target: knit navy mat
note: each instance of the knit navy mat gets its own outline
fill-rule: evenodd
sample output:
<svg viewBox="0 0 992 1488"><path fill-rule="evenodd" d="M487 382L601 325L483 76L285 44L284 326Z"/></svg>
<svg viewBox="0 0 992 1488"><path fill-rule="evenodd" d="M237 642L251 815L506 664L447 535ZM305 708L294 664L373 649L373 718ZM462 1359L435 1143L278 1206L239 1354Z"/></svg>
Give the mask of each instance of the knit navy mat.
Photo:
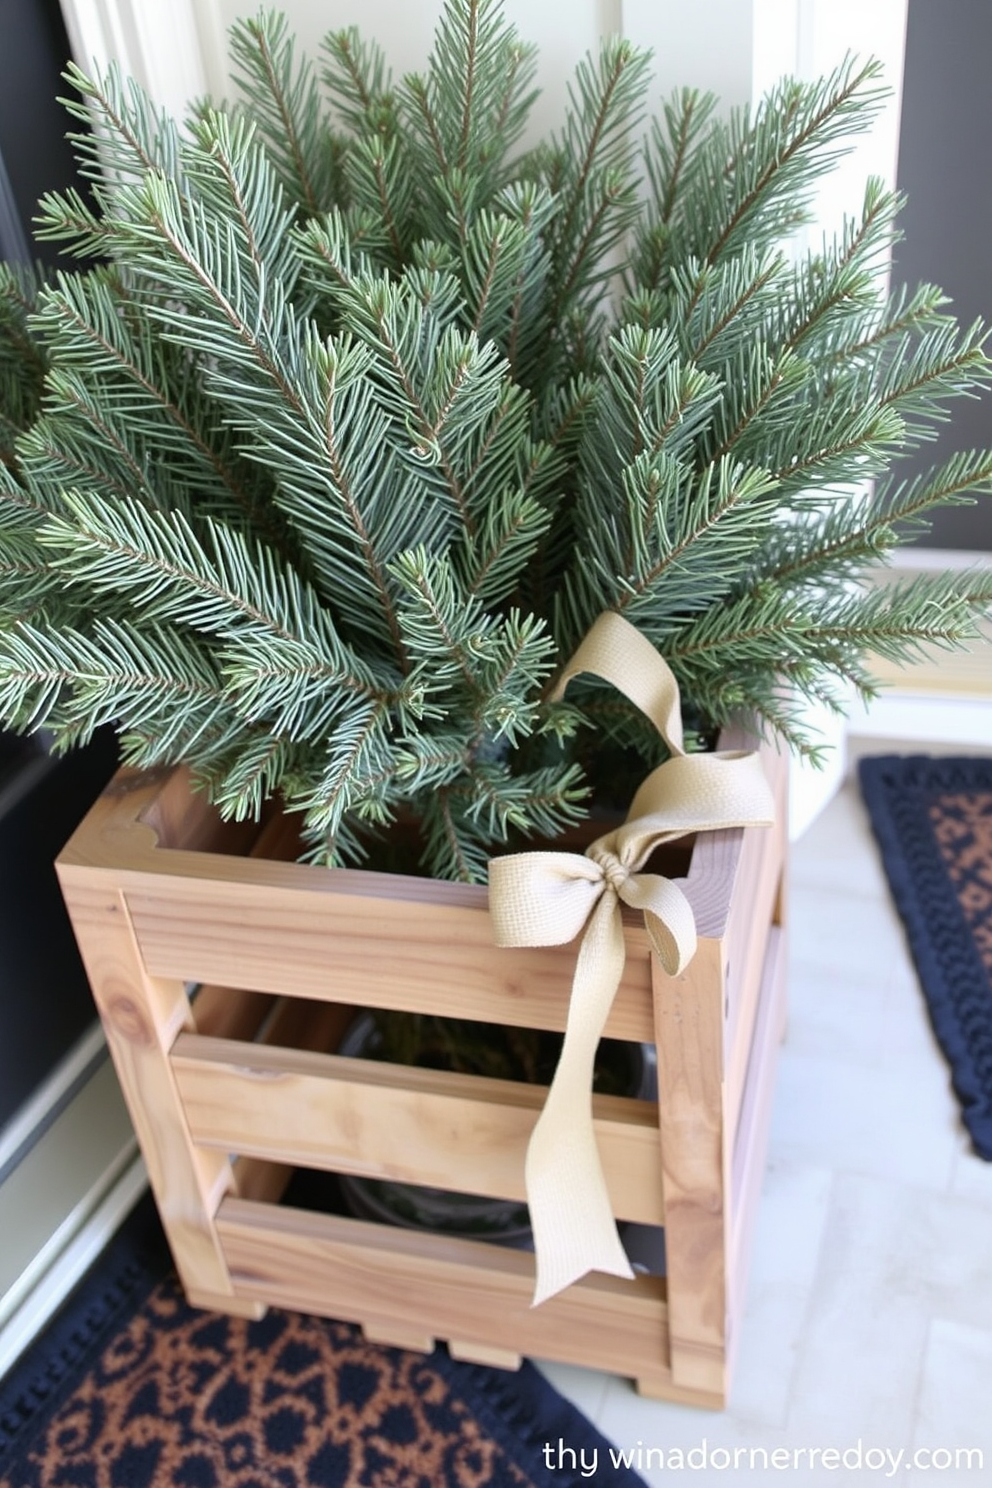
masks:
<svg viewBox="0 0 992 1488"><path fill-rule="evenodd" d="M935 1034L951 1066L953 1083L976 1153L992 1162L992 757L939 758L887 756L863 759L860 764L861 788L880 847L889 885L906 930Z"/></svg>
<svg viewBox="0 0 992 1488"><path fill-rule="evenodd" d="M257 1323L195 1310L186 1305L171 1269L154 1211L145 1200L50 1328L0 1387L0 1488L278 1488L573 1488L590 1482L644 1488L637 1474L613 1463L609 1443L527 1363L516 1374L453 1361L442 1348L427 1356L369 1344L354 1327L272 1309Z"/></svg>

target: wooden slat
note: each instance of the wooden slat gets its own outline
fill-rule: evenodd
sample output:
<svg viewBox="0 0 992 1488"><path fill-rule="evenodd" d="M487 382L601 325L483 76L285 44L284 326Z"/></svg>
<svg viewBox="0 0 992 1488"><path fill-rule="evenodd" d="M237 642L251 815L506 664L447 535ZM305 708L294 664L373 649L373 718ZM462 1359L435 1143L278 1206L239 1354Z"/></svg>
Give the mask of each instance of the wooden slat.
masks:
<svg viewBox="0 0 992 1488"><path fill-rule="evenodd" d="M394 1322L386 1323L367 1323L362 1325L364 1335L369 1342L376 1344L424 1354L432 1353L435 1347L435 1338L418 1327L404 1327Z"/></svg>
<svg viewBox="0 0 992 1488"><path fill-rule="evenodd" d="M192 1000L193 1018L197 1031L206 1036L239 1040L251 1040L261 1027L274 1002L273 995L209 984L199 986Z"/></svg>
<svg viewBox="0 0 992 1488"><path fill-rule="evenodd" d="M519 1370L523 1362L520 1354L510 1350L497 1349L481 1343L455 1339L449 1339L447 1347L452 1358L461 1361L481 1364L491 1367L514 1371Z"/></svg>
<svg viewBox="0 0 992 1488"><path fill-rule="evenodd" d="M752 1039L769 929L779 906L787 853L787 771L780 757L764 752L776 797L776 821L770 828L752 828L744 831L738 882L724 937L728 963L725 971L728 1014L724 1048L729 1112L739 1112Z"/></svg>
<svg viewBox="0 0 992 1488"><path fill-rule="evenodd" d="M322 876L333 881L336 870L308 869L299 865L258 864L267 871L298 869L306 876L298 888L221 880L194 883L171 876L126 887L127 902L145 962L155 976L172 976L299 997L563 1030L578 946L520 949L495 948L484 889L474 905L451 904L424 898L365 897L346 878L347 892L325 892ZM648 945L643 927L629 927L627 965L606 1030L606 1036L648 1042L653 1036ZM380 894L398 881L404 889L410 881L388 875L358 875L379 880ZM460 886L429 884L437 891Z"/></svg>
<svg viewBox="0 0 992 1488"><path fill-rule="evenodd" d="M62 884L84 963L122 1089L148 1171L150 1182L184 1287L220 1307L233 1302L232 1289L212 1219L220 1194L233 1182L226 1154L198 1149L190 1142L168 1053L178 1031L192 1022L184 984L150 977L142 965L122 896L109 886L100 891Z"/></svg>
<svg viewBox="0 0 992 1488"><path fill-rule="evenodd" d="M266 1045L323 1053L328 1053L336 1050L344 1033L355 1017L354 1008L334 1003L316 1004L291 998L278 1000L271 1019L265 1028L259 1042Z"/></svg>
<svg viewBox="0 0 992 1488"><path fill-rule="evenodd" d="M302 1166L417 1182L439 1188L523 1201L526 1144L547 1093L543 1087L438 1071L182 1035L174 1046L172 1064L193 1138L200 1145ZM597 1141L617 1218L656 1226L664 1222L660 1173L657 1109L653 1102L597 1095L593 1100Z"/></svg>
<svg viewBox="0 0 992 1488"><path fill-rule="evenodd" d="M670 1303L669 1318L672 1375L677 1384L716 1395L725 1394L727 1379L725 1369L727 1194L730 1161L725 1147L722 1068L723 1020L722 943L705 940L682 975L668 977L656 963L655 983L662 1174L665 1211L665 1250Z"/></svg>
<svg viewBox="0 0 992 1488"><path fill-rule="evenodd" d="M536 1309L531 1306L534 1281L534 1256L510 1249L389 1228L358 1221L225 1199L217 1220L238 1296L264 1298L271 1304L357 1322L393 1321L445 1339L479 1337L491 1347L597 1367L618 1373L649 1372L657 1377L668 1376L665 1284L662 1278L642 1276L630 1282L597 1275L572 1286ZM713 1398L701 1391L705 1404Z"/></svg>
<svg viewBox="0 0 992 1488"><path fill-rule="evenodd" d="M778 1058L786 999L786 941L784 932L776 927L770 937L763 977L753 1056L748 1072L747 1083L735 1145L731 1181L731 1217L728 1258L730 1335L728 1341L728 1371L732 1371L745 1308L747 1280L756 1213L765 1170Z"/></svg>
<svg viewBox="0 0 992 1488"><path fill-rule="evenodd" d="M234 1183L232 1191L242 1198L275 1204L280 1202L293 1176L294 1170L291 1166L249 1156L238 1156L232 1163Z"/></svg>

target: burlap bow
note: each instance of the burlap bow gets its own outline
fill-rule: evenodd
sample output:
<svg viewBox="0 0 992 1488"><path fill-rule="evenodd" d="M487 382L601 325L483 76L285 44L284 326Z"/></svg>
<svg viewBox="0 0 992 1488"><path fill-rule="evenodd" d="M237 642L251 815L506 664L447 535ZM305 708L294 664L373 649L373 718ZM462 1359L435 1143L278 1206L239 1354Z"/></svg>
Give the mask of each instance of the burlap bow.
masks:
<svg viewBox="0 0 992 1488"><path fill-rule="evenodd" d="M593 1060L623 971L625 954L620 903L643 912L650 941L668 975L680 974L696 951L694 912L679 886L663 877L638 871L658 845L692 832L772 822L772 795L756 753L685 754L678 687L672 671L649 642L617 613L600 615L562 674L552 697L561 698L571 678L585 671L612 683L644 712L664 738L672 757L650 774L637 791L624 824L592 843L583 856L565 852L534 852L495 858L489 865L489 900L496 944L503 946L542 946L568 943L586 927L578 954L561 1056L543 1109L528 1145L525 1179L537 1259L535 1306L593 1269L629 1278L633 1274L618 1234L595 1141L592 1113Z"/></svg>

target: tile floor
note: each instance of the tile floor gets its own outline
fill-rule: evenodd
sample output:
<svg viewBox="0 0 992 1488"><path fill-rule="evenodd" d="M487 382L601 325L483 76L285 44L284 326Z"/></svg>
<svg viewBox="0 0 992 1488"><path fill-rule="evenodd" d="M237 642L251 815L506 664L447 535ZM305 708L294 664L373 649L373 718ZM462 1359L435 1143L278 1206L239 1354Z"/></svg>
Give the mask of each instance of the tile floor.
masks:
<svg viewBox="0 0 992 1488"><path fill-rule="evenodd" d="M748 1305L730 1406L721 1415L639 1399L628 1382L556 1364L541 1367L617 1447L641 1449L642 1477L659 1488L674 1482L831 1485L892 1481L927 1468L932 1485L992 1484L992 1167L970 1154L944 1064L933 1038L858 792L850 782L793 848L790 908L791 932L790 1023L780 1062L768 1166L752 1257ZM983 1467L954 1459L960 1448L982 1448ZM825 1461L799 1448L836 1448L839 1456ZM609 1468L600 1463L594 1481L610 1482ZM904 1453L897 1466L878 1452Z"/></svg>

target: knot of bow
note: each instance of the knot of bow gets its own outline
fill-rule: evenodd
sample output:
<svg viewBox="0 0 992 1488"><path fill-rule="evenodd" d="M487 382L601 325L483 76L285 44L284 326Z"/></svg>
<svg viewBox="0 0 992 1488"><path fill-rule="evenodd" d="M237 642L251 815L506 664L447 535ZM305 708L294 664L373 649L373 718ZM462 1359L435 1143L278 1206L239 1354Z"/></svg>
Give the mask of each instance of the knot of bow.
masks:
<svg viewBox="0 0 992 1488"><path fill-rule="evenodd" d="M619 614L601 614L559 679L554 696L560 698L572 677L586 671L614 684L649 717L667 744L671 757L648 776L636 793L624 823L591 844L584 853L536 852L497 857L489 863L489 902L495 942L503 947L565 945L582 932L560 1058L543 1110L528 1142L525 1178L537 1263L535 1306L593 1269L629 1278L633 1274L618 1233L595 1140L592 1109L592 1073L595 1056L623 971L626 956L620 904L642 912L650 942L666 973L678 976L696 951L696 927L691 905L676 881L642 870L655 848L686 833L769 823L774 819L771 791L755 752L733 752L687 755L684 750L678 686L670 669L651 644Z"/></svg>

